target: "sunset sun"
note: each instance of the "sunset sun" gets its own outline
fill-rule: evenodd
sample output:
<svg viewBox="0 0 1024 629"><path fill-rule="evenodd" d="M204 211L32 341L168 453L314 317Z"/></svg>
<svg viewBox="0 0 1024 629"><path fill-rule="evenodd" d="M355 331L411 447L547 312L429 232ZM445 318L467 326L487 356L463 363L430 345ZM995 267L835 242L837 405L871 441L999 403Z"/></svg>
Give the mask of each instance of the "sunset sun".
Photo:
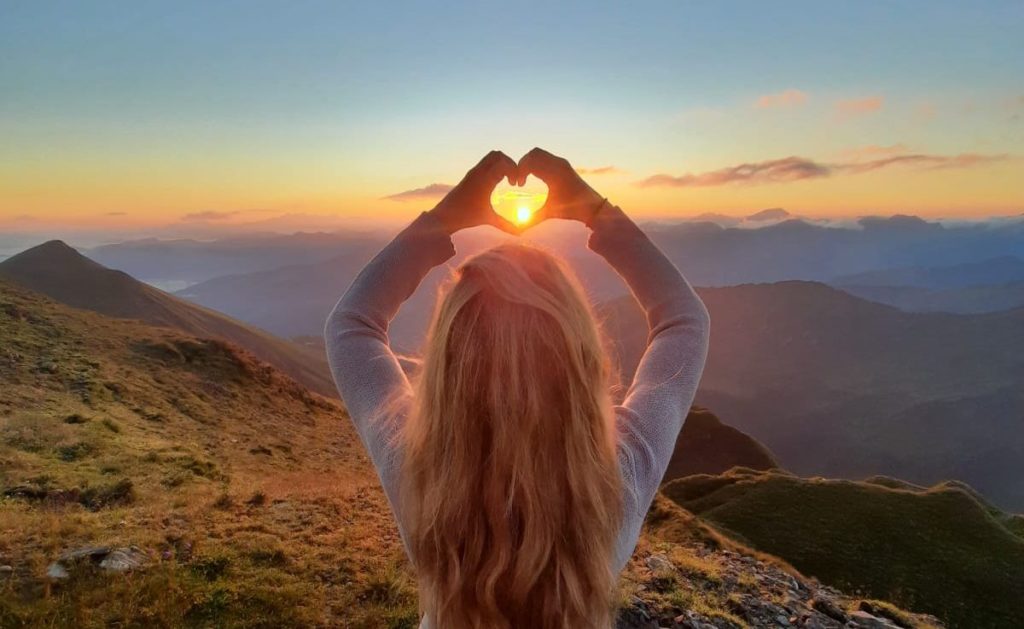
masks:
<svg viewBox="0 0 1024 629"><path fill-rule="evenodd" d="M524 224L530 221L533 212L530 208L524 205L522 205L517 208L515 218L517 223Z"/></svg>

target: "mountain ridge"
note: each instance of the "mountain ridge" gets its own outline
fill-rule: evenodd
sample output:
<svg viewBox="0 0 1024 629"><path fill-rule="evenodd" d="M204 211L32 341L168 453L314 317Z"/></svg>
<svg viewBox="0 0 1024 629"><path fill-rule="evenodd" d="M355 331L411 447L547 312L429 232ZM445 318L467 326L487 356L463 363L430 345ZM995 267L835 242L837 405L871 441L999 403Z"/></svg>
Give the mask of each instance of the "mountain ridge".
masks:
<svg viewBox="0 0 1024 629"><path fill-rule="evenodd" d="M137 280L124 272L107 268L83 255L61 241L49 241L0 262L0 276L18 284L72 306L120 318L137 319L152 324L170 327L201 336L221 338L245 347L260 358L276 365L317 392L326 395L337 395L322 353L303 348L220 313L171 295Z"/></svg>

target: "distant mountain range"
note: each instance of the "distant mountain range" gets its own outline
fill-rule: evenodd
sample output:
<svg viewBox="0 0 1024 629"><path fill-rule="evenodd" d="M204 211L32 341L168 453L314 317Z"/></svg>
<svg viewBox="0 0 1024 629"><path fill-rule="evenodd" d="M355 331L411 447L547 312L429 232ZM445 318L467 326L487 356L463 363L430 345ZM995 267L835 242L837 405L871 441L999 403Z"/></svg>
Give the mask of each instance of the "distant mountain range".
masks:
<svg viewBox="0 0 1024 629"><path fill-rule="evenodd" d="M832 284L850 293L870 300L895 306L903 310L921 312L984 313L1024 307L1024 260L1010 255L966 264L936 267L906 267L873 271L836 278Z"/></svg>
<svg viewBox="0 0 1024 629"><path fill-rule="evenodd" d="M710 354L697 400L769 447L785 468L806 476L816 474L856 479L882 473L929 485L949 478L962 479L1005 508L1024 510L1024 388L1024 310L972 316L911 313L863 300L822 284L806 282L700 289L712 317ZM646 343L646 321L631 297L605 303L599 310L625 379L629 380Z"/></svg>
<svg viewBox="0 0 1024 629"><path fill-rule="evenodd" d="M205 241L189 239L163 240L152 238L99 246L85 251L89 258L111 268L122 270L148 283L177 283L192 284L222 276L270 270L284 266L318 262L329 258L344 250L363 248L378 248L386 241L381 235L369 232L315 232L288 234L256 234Z"/></svg>
<svg viewBox="0 0 1024 629"><path fill-rule="evenodd" d="M1024 259L1013 256L1001 256L963 264L928 267L917 266L875 270L835 278L829 283L841 287L848 286L871 287L911 287L936 290L963 288L1024 282Z"/></svg>
<svg viewBox="0 0 1024 629"><path fill-rule="evenodd" d="M27 250L0 263L0 277L74 307L93 311L112 317L135 319L154 325L169 327L201 337L222 339L236 344L277 367L318 393L334 396L336 392L323 352L286 341L224 315L166 293L136 280L124 272L108 269L84 256L60 241L52 241Z"/></svg>
<svg viewBox="0 0 1024 629"><path fill-rule="evenodd" d="M974 286L961 288L935 289L901 286L841 286L842 290L856 296L876 302L890 305L909 312L941 312L961 314L972 314L989 313L1024 308L1024 281L1005 284Z"/></svg>
<svg viewBox="0 0 1024 629"><path fill-rule="evenodd" d="M964 224L945 224L908 216L862 218L857 223L833 223L797 218L780 208L771 208L742 219L710 213L682 223L647 222L643 227L697 285L716 286L797 279L831 282L837 278L873 270L903 267L934 267L972 263L999 256L1024 257L1024 217L995 221ZM89 256L108 267L122 270L139 279L163 286L197 283L223 276L268 271L286 266L313 265L343 254L361 251L369 257L390 238L385 232L346 232L282 235L252 235L208 241L184 240L142 240L104 246L87 251ZM580 230L565 229L556 223L542 225L527 232L526 237L554 247L568 258L585 255L585 237ZM502 236L484 232L467 238L496 242Z"/></svg>
<svg viewBox="0 0 1024 629"><path fill-rule="evenodd" d="M663 493L679 505L757 549L785 559L802 572L841 588L854 590L942 617L951 627L1024 627L1024 518L1007 514L984 502L970 487L949 482L927 489L885 477L856 482L804 479L777 472L756 472L738 469L721 476L696 475L664 485Z"/></svg>

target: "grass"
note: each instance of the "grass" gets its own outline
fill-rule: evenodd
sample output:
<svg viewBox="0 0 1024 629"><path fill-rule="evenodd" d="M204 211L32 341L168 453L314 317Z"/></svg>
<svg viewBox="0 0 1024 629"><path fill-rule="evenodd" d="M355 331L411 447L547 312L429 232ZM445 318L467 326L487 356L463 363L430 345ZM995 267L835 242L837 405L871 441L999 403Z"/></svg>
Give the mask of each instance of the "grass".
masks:
<svg viewBox="0 0 1024 629"><path fill-rule="evenodd" d="M320 398L233 346L63 307L0 282L0 461L0 493L20 487L23 497L0 498L0 561L15 571L0 581L0 627L328 627L412 629L418 626L417 592L389 506L355 432L338 403ZM649 514L646 531L621 582L620 600L637 595L659 610L690 609L741 626L730 591L737 585L757 593L757 580L725 572L714 557L700 556L693 548L752 552L703 521L660 496ZM149 567L127 574L105 574L89 569L75 569L68 581L50 582L45 576L48 564L65 551L83 546L134 546L149 553ZM667 556L672 568L652 576L642 560L653 551ZM787 569L779 560L757 556Z"/></svg>
<svg viewBox="0 0 1024 629"><path fill-rule="evenodd" d="M985 506L963 488L946 484L932 489L894 488L878 483L802 479L781 473L736 470L720 477L693 477L671 482L664 488L665 495L714 525L724 533L792 563L799 570L845 590L856 591L944 619L951 627L1024 627L1024 541L1007 528L1012 519Z"/></svg>
<svg viewBox="0 0 1024 629"><path fill-rule="evenodd" d="M395 572L403 556L388 506L341 406L317 396L231 346L67 308L0 282L0 381L0 492L21 487L34 497L0 498L0 558L15 571L0 583L0 626L206 626L239 627L375 626L379 617L396 627L416 616L415 589ZM149 568L125 576L76 571L67 582L48 583L46 566L65 550L94 545L139 546L152 556ZM248 452L260 444L294 456L259 457Z"/></svg>

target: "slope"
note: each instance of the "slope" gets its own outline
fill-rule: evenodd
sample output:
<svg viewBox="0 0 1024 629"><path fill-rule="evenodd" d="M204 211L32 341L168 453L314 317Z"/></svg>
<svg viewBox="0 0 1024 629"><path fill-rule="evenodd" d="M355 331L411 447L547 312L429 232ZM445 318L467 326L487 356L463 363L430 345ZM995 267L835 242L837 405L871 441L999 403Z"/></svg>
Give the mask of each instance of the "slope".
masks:
<svg viewBox="0 0 1024 629"><path fill-rule="evenodd" d="M858 482L803 479L782 473L735 470L721 476L696 476L671 482L662 489L669 499L759 550L777 555L802 571L837 587L856 590L937 615L955 627L1019 627L1024 621L1024 603L1018 594L1024 589L1024 539L1010 531L1011 517L980 503L971 492L958 485L943 484L926 490L892 482Z"/></svg>
<svg viewBox="0 0 1024 629"><path fill-rule="evenodd" d="M694 407L690 411L678 438L664 478L664 482L696 474L719 474L735 467L763 470L777 468L778 464L771 452L754 438L724 423L712 411L699 407Z"/></svg>
<svg viewBox="0 0 1024 629"><path fill-rule="evenodd" d="M70 308L0 280L0 494L0 627L70 626L363 627L417 627L416 591L386 499L352 428L338 403L312 394L272 368L229 344ZM692 622L712 622L716 627L781 626L776 619L790 614L828 628L841 626L821 609L861 627L876 626L857 609L867 604L799 576L784 564L756 554L714 532L677 507L660 499L621 586L622 628L648 627L655 617L664 626L684 612ZM930 619L884 608L910 627L936 627ZM136 562L127 568L92 559L120 553Z"/></svg>
<svg viewBox="0 0 1024 629"><path fill-rule="evenodd" d="M150 324L174 328L197 336L223 339L244 347L258 357L271 363L315 391L325 395L337 395L322 352L301 347L223 315L168 294L141 282L122 272L109 269L87 258L60 241L51 241L20 253L0 263L0 276L71 306L94 311L108 316L137 319Z"/></svg>

